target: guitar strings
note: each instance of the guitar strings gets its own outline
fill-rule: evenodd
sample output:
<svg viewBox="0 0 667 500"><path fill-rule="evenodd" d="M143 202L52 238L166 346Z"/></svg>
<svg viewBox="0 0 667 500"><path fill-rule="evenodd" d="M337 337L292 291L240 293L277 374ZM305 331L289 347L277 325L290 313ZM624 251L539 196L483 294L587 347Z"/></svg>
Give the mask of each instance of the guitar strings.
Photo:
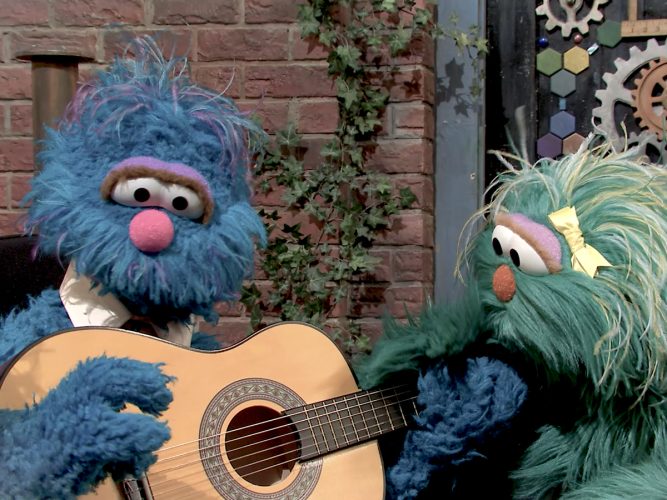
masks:
<svg viewBox="0 0 667 500"><path fill-rule="evenodd" d="M195 484L209 481L218 486L222 483L217 481L224 477L224 474L218 474L210 476L207 473L205 477L196 481L181 485L169 490L158 492L157 488L168 484L172 484L192 475L206 472L202 470L197 470L177 478L164 480L150 483L153 496L157 498L158 493L162 498L163 495L175 493L184 488L188 488ZM237 473L241 469L257 465L268 460L284 457L293 452L289 451L288 452L277 454L250 464L246 464L240 467L234 468L230 461L222 461L222 464L216 464L218 467L226 465L230 465ZM299 459L289 459L257 470L253 470L250 474L257 474L270 469L297 462ZM369 435L365 439L370 440L385 433L380 428L380 422L378 419L378 430L373 433L366 425L366 431ZM416 400L415 396L401 400L398 404ZM382 424L389 422L393 424L392 416L388 414L388 419L382 419ZM223 457L222 453L210 457L206 457L206 459ZM151 477L167 471L162 471L155 473L149 470ZM316 448L316 444L312 444L303 449L312 449ZM183 464L183 467L199 463L199 461ZM363 413L373 411L371 410L366 410L353 416L358 416ZM184 498L180 493L178 498ZM245 458L254 454L248 454Z"/></svg>
<svg viewBox="0 0 667 500"><path fill-rule="evenodd" d="M329 417L329 425L335 440L336 433L334 432L332 424L335 422L340 423L344 432L345 432L345 425L343 418L350 419L351 426L356 434L356 426L352 418L362 416L366 413L373 412L382 408L378 408L364 409L359 405L360 412L352 414L351 410L356 408L348 408L349 416L341 417L333 421ZM268 439L236 448L235 451L255 445L281 438L287 437L295 435L299 435L299 431L292 431L293 426L292 424L288 424L268 429L245 437L252 437L272 431L285 428L291 428L289 433L273 436ZM219 447L218 443L170 457L157 461L156 464L191 455L196 454L209 449L215 449ZM151 474L158 474L178 469L187 465L199 463L200 459L184 464L177 465L160 470L155 471L151 471ZM384 409L397 405L399 405L414 399L414 397L401 400L396 399L396 401L391 403L391 405L384 404ZM316 448L317 446L317 440L313 431L313 427L310 422L311 418L307 418L296 423L302 423L307 421L313 435ZM322 435L325 444L329 447L326 441L326 437L323 430L322 430L326 423L320 423L315 426L319 425ZM203 439L214 439L219 437L226 433L222 433L209 436ZM251 453L239 458L239 459L246 458L254 454L258 454L267 450L261 450L258 452ZM323 415L318 415L318 417L322 417L332 415L336 415L338 412L333 411ZM243 438L230 439L224 443L228 444ZM407 392L397 393L395 398L407 394ZM293 443L283 443L277 447L282 447ZM376 414L375 418L379 428L380 423L378 420ZM393 426L393 422L391 419L391 415L389 415L390 421ZM368 433L368 427L364 422L367 431ZM247 426L248 429L253 426ZM271 420L275 421L276 419Z"/></svg>
<svg viewBox="0 0 667 500"><path fill-rule="evenodd" d="M171 479L160 482L151 483L151 489L156 497L156 487L169 483L173 483L193 474L200 474L206 471L198 470L182 476L177 479ZM209 480L212 482L216 479L220 479L224 475L219 474L212 476L206 475L206 477L193 483L182 485L165 493L172 493L184 488ZM251 473L256 474L269 469L274 468L297 461L298 460L291 459L256 470ZM286 452L256 462L252 464L247 464L244 466L233 469L237 471L242 468L256 465L267 460L283 457L290 452ZM370 430L367 426L368 440L383 434L378 424L378 431L372 434ZM231 465L229 461L225 462L223 460L222 464L215 464L218 466ZM222 457L222 453L208 458L206 459ZM200 462L198 461L184 465L193 465ZM306 448L314 448L317 446L313 444ZM408 398L400 402L406 402L413 398ZM391 421L391 417L389 414L389 421ZM161 495L166 492L160 492ZM387 422L385 419L383 423ZM153 476L155 474L149 473ZM366 410L367 412L372 410ZM356 414L356 416L361 414Z"/></svg>
<svg viewBox="0 0 667 500"><path fill-rule="evenodd" d="M358 413L351 413L356 408L346 408L349 415L345 415L332 422L329 416L342 414L340 410L335 410L324 414L316 415L318 418L327 417L335 442L336 440L336 433L333 428L332 423L340 423L346 440L348 435L352 436L353 434L347 432L344 418L349 418L354 435L358 438L358 434L356 428L353 418L362 416L366 413L373 412L377 410L390 408L395 405L407 402L415 397L398 400L399 396L410 394L409 390L404 392L395 394L396 401L392 401L389 405L385 402L383 407L364 409L359 404L358 409L363 410ZM261 431L250 435L225 441L226 445L242 439L264 434L281 429L290 428L290 432L270 437L261 441L251 443L234 449L236 451L279 439L295 435L299 435L299 431L294 432L292 429L296 423L308 422L309 427L312 431L311 418L306 414L306 419L267 429ZM219 447L218 443L203 447L157 461L155 465L165 463L165 462L195 454L211 449L215 449ZM260 451L251 453L238 458L235 460L241 460L270 450L276 448L281 448L299 441L281 443L273 447L264 449ZM156 471L151 473L163 473L180 468L187 465L199 463L200 459L194 461L177 465ZM210 440L235 431L208 436L202 439ZM315 425L321 427L327 425L320 423ZM326 444L326 438L322 430L324 442ZM394 425L390 415L390 423ZM271 422L281 419L272 419ZM245 426L246 429L254 426ZM366 424L366 429L368 433L368 427ZM313 435L315 443L317 440ZM336 446L339 447L337 441ZM380 423L378 420L378 427ZM377 422L377 414L376 419Z"/></svg>
<svg viewBox="0 0 667 500"><path fill-rule="evenodd" d="M342 396L323 401L323 405L321 408L333 405L335 408L336 400L342 398L346 405L353 398L357 403L357 405L364 404L372 404L371 401L364 402L359 400L358 393L354 393ZM360 397L377 395L387 391L388 390L393 390L395 394L387 397L395 397L404 394L409 391L404 391L400 393L395 393L399 389L409 389L409 385L401 385L388 389L386 388L365 392ZM162 452L197 443L215 437L221 436L221 434L217 434L194 440L181 443L163 448L159 451ZM285 415L280 415L278 417L235 429L233 431L229 431L230 433L250 429L253 427L258 427L264 424L285 419ZM307 419L293 423L301 423L311 419L308 416ZM157 462L169 460L166 458ZM335 401L331 403L326 403L326 401ZM318 409L313 406L314 411ZM335 413L335 409L331 414ZM303 407L310 405L304 405Z"/></svg>

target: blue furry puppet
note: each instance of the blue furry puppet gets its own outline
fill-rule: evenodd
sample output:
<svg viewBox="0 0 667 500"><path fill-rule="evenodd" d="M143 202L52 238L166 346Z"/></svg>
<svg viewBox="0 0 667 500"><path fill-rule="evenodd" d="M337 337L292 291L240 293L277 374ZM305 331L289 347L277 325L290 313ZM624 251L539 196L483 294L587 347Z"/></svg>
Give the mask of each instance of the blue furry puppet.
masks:
<svg viewBox="0 0 667 500"><path fill-rule="evenodd" d="M667 498L667 170L642 162L636 150L621 153L585 148L558 161L544 159L533 167L512 169L501 175L491 203L481 212L487 219L480 232L471 239L461 260L470 265L465 297L460 303L430 306L407 324L389 323L385 336L357 371L367 387L395 376L418 372L419 401L422 410L415 428L408 432L395 464L387 472L393 498L429 497L435 490L440 498L565 498L570 499Z"/></svg>
<svg viewBox="0 0 667 500"><path fill-rule="evenodd" d="M141 316L159 337L182 344L203 347L211 341L194 332L194 314L215 321L214 303L235 298L252 266L255 241L265 239L263 225L249 202L247 141L261 139L262 133L230 100L193 84L186 75L186 60L165 60L150 40L141 40L134 48L137 57L120 59L79 89L59 130L49 130L42 157L43 169L33 180L27 228L39 232L39 251L56 254L71 262L61 290L51 289L32 299L27 309L13 312L0 323L0 365L34 341L57 330L79 326L130 327ZM109 472L115 477L140 473L155 459L153 454L169 436L169 429L155 418L171 401L167 376L157 366L132 360L101 357L83 362L38 404L21 411L0 410L0 497L5 498L69 498L87 492ZM117 413L125 402L137 405L144 414Z"/></svg>

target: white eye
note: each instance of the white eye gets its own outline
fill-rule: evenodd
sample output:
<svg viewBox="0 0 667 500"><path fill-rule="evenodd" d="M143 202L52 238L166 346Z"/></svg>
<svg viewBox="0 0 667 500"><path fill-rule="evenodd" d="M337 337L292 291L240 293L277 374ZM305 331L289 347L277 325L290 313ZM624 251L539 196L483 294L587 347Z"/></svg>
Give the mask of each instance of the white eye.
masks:
<svg viewBox="0 0 667 500"><path fill-rule="evenodd" d="M162 196L163 187L159 181L153 178L134 178L136 179L123 180L116 183L111 193L111 199L118 203L123 205L136 207L141 206L154 206L158 204Z"/></svg>
<svg viewBox="0 0 667 500"><path fill-rule="evenodd" d="M519 236L514 234L509 252L509 256L514 264L522 271L530 275L541 276L550 274L546 264L533 247Z"/></svg>
<svg viewBox="0 0 667 500"><path fill-rule="evenodd" d="M196 192L186 187L176 184L168 184L162 194L161 206L166 209L176 214L192 219L199 219L204 214L204 203Z"/></svg>
<svg viewBox="0 0 667 500"><path fill-rule="evenodd" d="M497 225L492 234L492 243L494 251L498 256L503 255L508 258L512 240L515 237L515 233L507 227L502 225Z"/></svg>

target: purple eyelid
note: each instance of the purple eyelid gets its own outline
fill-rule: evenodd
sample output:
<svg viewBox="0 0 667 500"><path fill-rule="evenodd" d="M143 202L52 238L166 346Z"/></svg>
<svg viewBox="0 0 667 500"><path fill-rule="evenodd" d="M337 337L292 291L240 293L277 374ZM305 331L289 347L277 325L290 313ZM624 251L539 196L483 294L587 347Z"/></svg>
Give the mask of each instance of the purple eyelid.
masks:
<svg viewBox="0 0 667 500"><path fill-rule="evenodd" d="M161 171L159 170L170 172L177 175L188 178L198 183L207 194L212 197L211 190L207 181L201 174L191 167L186 164L166 162L153 157L130 157L115 165L111 170L112 172L135 166L140 166L150 170Z"/></svg>
<svg viewBox="0 0 667 500"><path fill-rule="evenodd" d="M556 235L547 227L532 220L526 216L521 214L508 214L507 216L515 228L520 230L525 235L529 235L531 240L539 245L541 250L556 263L561 263L562 252L560 243Z"/></svg>

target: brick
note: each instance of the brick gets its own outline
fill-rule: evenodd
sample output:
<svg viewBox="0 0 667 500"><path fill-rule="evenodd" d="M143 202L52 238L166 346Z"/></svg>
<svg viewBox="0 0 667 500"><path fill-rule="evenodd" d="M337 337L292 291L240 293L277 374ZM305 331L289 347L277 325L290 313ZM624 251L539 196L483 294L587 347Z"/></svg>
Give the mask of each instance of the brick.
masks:
<svg viewBox="0 0 667 500"><path fill-rule="evenodd" d="M302 143L305 148L305 154L303 159L305 168L310 169L317 168L317 166L321 164L322 160L321 153L322 148L331 140L330 138L316 137L310 137L306 136L302 139Z"/></svg>
<svg viewBox="0 0 667 500"><path fill-rule="evenodd" d="M0 209L5 209L9 207L10 203L10 192L11 176L12 174L5 173L0 175Z"/></svg>
<svg viewBox="0 0 667 500"><path fill-rule="evenodd" d="M49 18L49 0L0 0L0 25L5 26L30 25L44 25L48 24Z"/></svg>
<svg viewBox="0 0 667 500"><path fill-rule="evenodd" d="M241 97L243 79L241 70L233 66L203 66L192 64L192 77L195 82L200 85L207 88L223 92L225 96L235 99Z"/></svg>
<svg viewBox="0 0 667 500"><path fill-rule="evenodd" d="M142 0L59 0L53 3L54 18L57 23L66 26L79 26L84 27L108 25L114 23L122 23L128 25L139 25L144 23L144 9Z"/></svg>
<svg viewBox="0 0 667 500"><path fill-rule="evenodd" d="M61 30L37 31L31 30L11 33L9 37L10 57L14 59L23 54L50 54L73 55L94 60L96 57L96 51L97 37L95 33L87 31Z"/></svg>
<svg viewBox="0 0 667 500"><path fill-rule="evenodd" d="M333 99L328 100L316 101L300 101L298 107L298 118L297 129L299 133L333 133L337 129L339 117L338 114L338 101Z"/></svg>
<svg viewBox="0 0 667 500"><path fill-rule="evenodd" d="M33 143L31 139L27 138L5 138L0 140L0 171L8 172L11 171L32 171L33 167Z"/></svg>
<svg viewBox="0 0 667 500"><path fill-rule="evenodd" d="M350 293L350 315L354 317L364 317L369 316L380 317L387 309L385 302L385 293L390 284L373 284L365 283L358 286L353 286Z"/></svg>
<svg viewBox="0 0 667 500"><path fill-rule="evenodd" d="M9 130L9 134L16 136L21 136L32 135L33 130L32 127L32 105L28 103L10 103L9 108L10 119Z"/></svg>
<svg viewBox="0 0 667 500"><path fill-rule="evenodd" d="M316 240L319 239L322 230L323 224L304 212L288 211L284 211L281 213L279 212L280 217L277 223L277 228L271 236L274 237L282 236L284 234L280 230L285 224L292 226L299 224L302 234L309 235ZM323 236L321 241L330 243L335 242L335 236Z"/></svg>
<svg viewBox="0 0 667 500"><path fill-rule="evenodd" d="M198 35L198 44L197 55L199 61L236 60L262 61L273 60L286 60L288 55L288 28L221 28L201 30Z"/></svg>
<svg viewBox="0 0 667 500"><path fill-rule="evenodd" d="M409 188L417 198L410 208L419 208L429 213L433 213L434 203L434 198L433 179L429 176L412 176L408 177L404 177L393 179L397 194L399 189L404 188Z"/></svg>
<svg viewBox="0 0 667 500"><path fill-rule="evenodd" d="M429 282L433 282L433 269L434 263L432 250L421 248L399 248L394 251L392 264L394 280L397 282L414 281Z"/></svg>
<svg viewBox="0 0 667 500"><path fill-rule="evenodd" d="M398 286L394 285L386 292L387 300L387 304L390 315L397 318L405 318L409 315L417 315L423 308L427 300L431 295L431 287L427 285L419 284L408 286Z"/></svg>
<svg viewBox="0 0 667 500"><path fill-rule="evenodd" d="M376 71L371 73L371 82L375 85L385 88L389 93L391 102L422 101L433 103L435 96L435 78L432 71L422 67L418 68L408 69L393 72L381 71Z"/></svg>
<svg viewBox="0 0 667 500"><path fill-rule="evenodd" d="M334 97L336 93L333 83L327 73L327 67L322 65L293 65L279 64L281 65L250 66L246 67L246 80L245 87L246 97Z"/></svg>
<svg viewBox="0 0 667 500"><path fill-rule="evenodd" d="M239 22L241 17L241 0L154 0L154 9L153 22L156 24L168 24L172 25L213 23L218 24L235 24Z"/></svg>
<svg viewBox="0 0 667 500"><path fill-rule="evenodd" d="M392 253L390 250L378 248L372 248L369 253L371 257L380 259L379 263L375 266L374 270L363 277L364 281L384 282L388 282L392 281Z"/></svg>
<svg viewBox="0 0 667 500"><path fill-rule="evenodd" d="M183 29L167 28L152 30L145 29L137 30L109 30L104 32L103 37L103 46L104 60L109 61L118 56L122 56L134 39L141 36L149 36L153 38L165 56L165 57L178 56L189 56L193 45L192 31Z"/></svg>
<svg viewBox="0 0 667 500"><path fill-rule="evenodd" d="M381 319L364 318L358 321L357 324L359 326L361 334L368 337L372 346L382 337L383 331L383 323Z"/></svg>
<svg viewBox="0 0 667 500"><path fill-rule="evenodd" d="M265 193L261 193L259 192L255 193L252 199L252 206L270 207L272 209L276 207L280 207L286 205L282 198L285 188L281 186L276 186L269 191Z"/></svg>
<svg viewBox="0 0 667 500"><path fill-rule="evenodd" d="M435 60L435 43L432 38L425 35L421 35L413 40L402 55L392 57L388 46L383 46L378 50L368 55L370 60L374 65L423 65L429 68L433 68Z"/></svg>
<svg viewBox="0 0 667 500"><path fill-rule="evenodd" d="M2 211L0 214L0 236L16 235L23 234L23 230L25 215L25 211L14 211L10 212Z"/></svg>
<svg viewBox="0 0 667 500"><path fill-rule="evenodd" d="M305 40L300 37L300 33L298 29L293 29L292 34L292 41L291 54L292 60L325 60L328 56L329 52L327 48L318 43L317 39L311 38Z"/></svg>
<svg viewBox="0 0 667 500"><path fill-rule="evenodd" d="M423 103L401 103L390 105L393 113L393 118L394 136L399 137L412 137L416 136L423 137L434 140L434 122L433 109L429 104Z"/></svg>
<svg viewBox="0 0 667 500"><path fill-rule="evenodd" d="M0 99L31 99L32 83L31 77L30 66L28 63L19 65L7 67L0 67Z"/></svg>
<svg viewBox="0 0 667 500"><path fill-rule="evenodd" d="M250 24L257 23L292 23L297 19L298 7L299 2L294 0L246 0L245 5L245 21Z"/></svg>
<svg viewBox="0 0 667 500"><path fill-rule="evenodd" d="M400 139L396 140L380 140L377 144L368 160L367 166L386 173L418 173L429 174L433 172L433 147L430 141L418 139Z"/></svg>
<svg viewBox="0 0 667 500"><path fill-rule="evenodd" d="M31 185L32 175L18 174L13 174L11 178L10 191L10 196L11 208L18 208L28 206L21 203L26 194L30 191Z"/></svg>
<svg viewBox="0 0 667 500"><path fill-rule="evenodd" d="M398 245L417 245L432 248L434 236L433 216L422 213L403 213L391 217L391 225L389 230L383 232L377 239L377 244Z"/></svg>
<svg viewBox="0 0 667 500"><path fill-rule="evenodd" d="M235 302L220 302L215 305L215 310L220 316L227 317L238 317L242 315L245 309L243 305L239 302L233 301Z"/></svg>
<svg viewBox="0 0 667 500"><path fill-rule="evenodd" d="M261 125L266 132L272 134L279 130L287 128L289 122L288 118L289 104L287 101L274 101L263 100L259 101L246 101L237 103L241 110L249 112L259 118Z"/></svg>

